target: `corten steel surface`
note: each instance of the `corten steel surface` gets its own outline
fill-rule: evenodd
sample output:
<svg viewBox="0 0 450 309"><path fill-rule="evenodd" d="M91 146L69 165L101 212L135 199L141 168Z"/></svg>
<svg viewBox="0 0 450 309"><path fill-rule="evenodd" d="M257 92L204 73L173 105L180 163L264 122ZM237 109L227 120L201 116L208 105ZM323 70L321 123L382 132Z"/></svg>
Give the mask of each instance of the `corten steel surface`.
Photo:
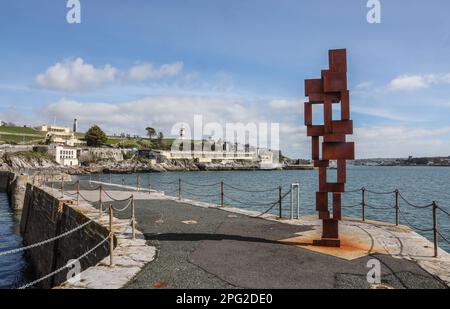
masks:
<svg viewBox="0 0 450 309"><path fill-rule="evenodd" d="M321 70L321 79L305 79L305 95L310 99L305 104L305 124L307 128L307 136L312 137L312 157L315 167L319 169L319 191L316 195L316 208L323 223L322 239L313 241L315 245L323 246L340 247L339 228L338 224L341 219L341 194L345 192L346 174L346 160L353 160L355 156L355 143L346 142L346 136L353 134L353 123L350 117L350 95L347 86L347 58L345 49L329 50L329 70ZM324 120L323 125L313 125L313 108L314 104L323 104ZM327 182L327 171L331 160L337 160L337 183L331 183ZM340 104L340 120L333 120L333 104ZM329 197L332 193L332 213L329 208Z"/></svg>

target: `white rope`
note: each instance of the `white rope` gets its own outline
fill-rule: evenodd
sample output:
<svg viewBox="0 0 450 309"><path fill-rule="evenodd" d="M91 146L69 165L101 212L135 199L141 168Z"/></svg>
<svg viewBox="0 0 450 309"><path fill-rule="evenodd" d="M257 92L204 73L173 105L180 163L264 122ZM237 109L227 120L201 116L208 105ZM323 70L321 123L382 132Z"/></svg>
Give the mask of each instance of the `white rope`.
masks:
<svg viewBox="0 0 450 309"><path fill-rule="evenodd" d="M94 219L90 219L90 220L80 225L72 230L66 232L62 234L52 238L36 243L35 244L20 248L10 250L2 252L0 252L0 256L8 255L9 254L13 254L31 249L54 241L69 235L79 230L94 221Z"/></svg>
<svg viewBox="0 0 450 309"><path fill-rule="evenodd" d="M101 242L91 249L75 260L68 264L41 278L22 286L17 289L26 289L55 275L72 265L73 265L74 262L77 262L87 256L98 248L110 238L110 234L108 236L101 241Z"/></svg>

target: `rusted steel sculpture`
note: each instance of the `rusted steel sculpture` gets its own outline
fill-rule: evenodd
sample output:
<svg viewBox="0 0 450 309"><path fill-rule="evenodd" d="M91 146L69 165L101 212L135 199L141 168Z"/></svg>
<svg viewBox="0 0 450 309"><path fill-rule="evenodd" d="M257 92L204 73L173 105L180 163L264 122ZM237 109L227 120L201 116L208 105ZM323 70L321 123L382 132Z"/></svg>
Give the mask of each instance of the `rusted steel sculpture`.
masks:
<svg viewBox="0 0 450 309"><path fill-rule="evenodd" d="M320 79L313 79L305 80L305 96L310 98L305 104L305 124L307 128L307 136L312 137L312 158L315 167L319 169L319 190L316 194L316 208L323 223L322 239L314 241L314 245L336 247L340 247L339 230L339 222L341 218L341 194L345 192L346 174L346 160L354 160L355 154L354 143L346 142L346 135L353 135L353 123L350 119L349 92L347 88L347 58L345 49L329 50L329 70L322 70ZM323 125L313 125L313 104L323 104L324 120ZM330 160L337 160L337 180L334 184L327 181L327 170L330 165ZM340 104L340 120L333 120L333 104ZM332 207L333 211L331 216L328 203L330 194L332 194ZM322 138L322 152L320 158L320 144Z"/></svg>

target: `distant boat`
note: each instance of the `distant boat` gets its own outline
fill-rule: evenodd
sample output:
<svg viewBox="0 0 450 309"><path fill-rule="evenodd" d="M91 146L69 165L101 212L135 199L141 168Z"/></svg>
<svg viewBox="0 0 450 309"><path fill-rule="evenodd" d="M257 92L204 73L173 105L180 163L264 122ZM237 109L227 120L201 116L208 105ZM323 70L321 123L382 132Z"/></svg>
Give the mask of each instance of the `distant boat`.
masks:
<svg viewBox="0 0 450 309"><path fill-rule="evenodd" d="M281 170L283 166L281 163L259 163L259 169L262 170Z"/></svg>

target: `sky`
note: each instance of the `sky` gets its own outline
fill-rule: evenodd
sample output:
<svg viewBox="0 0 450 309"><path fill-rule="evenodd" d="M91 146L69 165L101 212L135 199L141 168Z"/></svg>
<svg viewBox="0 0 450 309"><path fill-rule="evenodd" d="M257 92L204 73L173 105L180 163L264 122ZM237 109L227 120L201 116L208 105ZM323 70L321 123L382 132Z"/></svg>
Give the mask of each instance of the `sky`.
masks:
<svg viewBox="0 0 450 309"><path fill-rule="evenodd" d="M0 5L0 120L23 125L40 125L45 123L69 126L76 117L83 131L96 123L110 134L126 133L144 135L146 127L151 126L171 137L174 125L180 122L192 123L195 115L202 115L204 123L279 123L282 153L294 158L309 158L311 146L303 123L304 79L320 77L320 70L328 68L328 49L346 48L348 56L348 74L354 134L350 139L356 142L357 158L424 156L450 156L450 2L446 0L381 0L381 24L367 23L367 0L163 0L81 0L81 24L69 24L66 19L68 9L66 0L4 0ZM319 119L320 111L315 110L315 119Z"/></svg>

